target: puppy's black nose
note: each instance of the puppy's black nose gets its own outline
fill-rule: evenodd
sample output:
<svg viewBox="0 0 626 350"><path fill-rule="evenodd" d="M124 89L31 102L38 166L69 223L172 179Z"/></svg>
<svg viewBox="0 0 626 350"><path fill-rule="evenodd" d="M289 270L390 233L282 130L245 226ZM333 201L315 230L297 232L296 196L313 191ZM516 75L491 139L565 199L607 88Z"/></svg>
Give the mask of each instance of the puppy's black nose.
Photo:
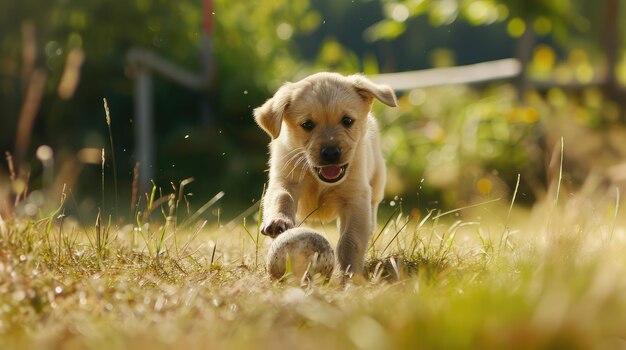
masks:
<svg viewBox="0 0 626 350"><path fill-rule="evenodd" d="M321 159L326 163L331 164L335 163L339 161L341 155L341 151L339 147L333 146L329 146L331 147L323 147L321 150Z"/></svg>

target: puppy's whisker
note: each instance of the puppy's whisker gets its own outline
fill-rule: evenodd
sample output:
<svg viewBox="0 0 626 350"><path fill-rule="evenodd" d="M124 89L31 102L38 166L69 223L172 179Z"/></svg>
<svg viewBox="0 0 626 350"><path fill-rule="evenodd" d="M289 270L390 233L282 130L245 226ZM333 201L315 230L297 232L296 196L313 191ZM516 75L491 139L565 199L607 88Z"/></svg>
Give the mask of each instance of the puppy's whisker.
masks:
<svg viewBox="0 0 626 350"><path fill-rule="evenodd" d="M291 167L290 171L287 173L286 177L289 178L295 170L296 167L300 159L301 158L297 158L297 162L296 160Z"/></svg>
<svg viewBox="0 0 626 350"><path fill-rule="evenodd" d="M304 177L305 172L307 171L306 168L303 168L298 179L298 183L301 183Z"/></svg>
<svg viewBox="0 0 626 350"><path fill-rule="evenodd" d="M299 154L299 156L295 162L294 162L291 170L288 174L287 176L293 175L294 172L299 165L301 163L304 156L301 154Z"/></svg>
<svg viewBox="0 0 626 350"><path fill-rule="evenodd" d="M288 172L287 177L289 177L291 176L293 180L293 176L295 173L295 171L300 165L303 161L307 161L305 157L301 155L295 163L293 167L289 173Z"/></svg>
<svg viewBox="0 0 626 350"><path fill-rule="evenodd" d="M297 147L285 153L279 160L280 161L281 161L288 157L292 157L293 155L304 151L304 148L302 147Z"/></svg>
<svg viewBox="0 0 626 350"><path fill-rule="evenodd" d="M305 173L307 172L309 167L309 163L308 160L305 159L305 160L302 165L299 177L298 178L298 182L301 182L303 178Z"/></svg>
<svg viewBox="0 0 626 350"><path fill-rule="evenodd" d="M302 174L306 168L307 162L308 164L306 156L303 155L298 161L296 164L296 167L299 167Z"/></svg>
<svg viewBox="0 0 626 350"><path fill-rule="evenodd" d="M298 148L292 150L288 152L279 159L279 161L281 161L288 158L287 163L289 163L290 162L301 154L304 153L304 149L302 147L298 147Z"/></svg>
<svg viewBox="0 0 626 350"><path fill-rule="evenodd" d="M300 183L303 181L304 177L308 171L313 169L313 168L308 160L308 158L303 166L298 182Z"/></svg>
<svg viewBox="0 0 626 350"><path fill-rule="evenodd" d="M285 170L289 165L291 163L303 155L304 151L301 151L291 156L291 157L283 166L281 170Z"/></svg>
<svg viewBox="0 0 626 350"><path fill-rule="evenodd" d="M281 169L281 172L288 168L292 162L293 162L298 159L298 157L303 153L301 152L297 152L295 153L290 155L290 158L285 162L284 163ZM283 160L286 157L282 157Z"/></svg>

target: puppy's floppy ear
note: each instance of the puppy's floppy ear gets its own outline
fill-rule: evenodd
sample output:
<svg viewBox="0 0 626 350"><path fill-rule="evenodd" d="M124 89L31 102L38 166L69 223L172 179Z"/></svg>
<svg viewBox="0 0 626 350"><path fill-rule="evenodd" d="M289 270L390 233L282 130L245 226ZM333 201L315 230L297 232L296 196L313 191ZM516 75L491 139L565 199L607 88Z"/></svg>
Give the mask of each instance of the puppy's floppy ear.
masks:
<svg viewBox="0 0 626 350"><path fill-rule="evenodd" d="M283 117L290 103L290 99L292 87L292 83L285 83L275 94L272 98L268 99L262 106L254 109L254 117L257 124L274 139L278 137L280 133Z"/></svg>
<svg viewBox="0 0 626 350"><path fill-rule="evenodd" d="M376 98L383 103L387 105L392 107L396 107L397 103L396 96L393 90L389 86L377 84L368 79L361 75L353 75L349 77L353 82L353 84L359 94L365 99L369 99Z"/></svg>

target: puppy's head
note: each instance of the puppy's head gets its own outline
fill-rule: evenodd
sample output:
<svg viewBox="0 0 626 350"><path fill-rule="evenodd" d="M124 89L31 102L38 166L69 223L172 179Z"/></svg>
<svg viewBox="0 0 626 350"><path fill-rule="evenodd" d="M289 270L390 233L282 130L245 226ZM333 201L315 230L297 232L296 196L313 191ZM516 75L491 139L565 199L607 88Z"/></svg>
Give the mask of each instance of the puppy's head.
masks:
<svg viewBox="0 0 626 350"><path fill-rule="evenodd" d="M305 165L312 171L319 180L325 183L337 183L343 179L355 154L356 150L367 131L368 117L372 103L375 98L390 106L396 106L396 98L392 89L387 86L375 84L361 75L344 76L334 73L317 73L295 83L286 83L277 91L275 95L254 111L255 121L275 140L279 140L290 150L297 149L304 153L306 161Z"/></svg>

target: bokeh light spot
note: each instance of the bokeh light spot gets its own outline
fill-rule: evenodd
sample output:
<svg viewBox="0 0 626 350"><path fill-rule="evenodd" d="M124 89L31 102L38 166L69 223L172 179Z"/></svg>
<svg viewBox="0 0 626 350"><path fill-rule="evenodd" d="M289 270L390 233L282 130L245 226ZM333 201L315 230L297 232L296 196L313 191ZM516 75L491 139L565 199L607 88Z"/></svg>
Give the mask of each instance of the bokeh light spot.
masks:
<svg viewBox="0 0 626 350"><path fill-rule="evenodd" d="M421 89L413 89L415 90L411 90L408 96L409 101L412 105L416 106L420 106L421 105L425 102L426 98L426 93Z"/></svg>
<svg viewBox="0 0 626 350"><path fill-rule="evenodd" d="M546 17L541 16L534 20L533 24L533 28L536 33L540 35L545 35L549 34L552 30L552 22Z"/></svg>
<svg viewBox="0 0 626 350"><path fill-rule="evenodd" d="M490 24L496 21L499 17L499 11L493 2L481 0L471 2L467 8L467 16L469 20L472 24L479 25L483 25Z"/></svg>
<svg viewBox="0 0 626 350"><path fill-rule="evenodd" d="M515 38L521 37L524 33L526 29L526 25L522 19L516 17L516 18L511 19L507 25L507 31L509 35Z"/></svg>
<svg viewBox="0 0 626 350"><path fill-rule="evenodd" d="M283 22L278 25L276 32L279 38L283 40L287 40L291 38L293 34L293 29L291 25L287 23Z"/></svg>
<svg viewBox="0 0 626 350"><path fill-rule="evenodd" d="M53 156L53 151L51 147L46 145L42 145L37 148L36 153L37 158L42 162L47 162L51 160Z"/></svg>
<svg viewBox="0 0 626 350"><path fill-rule="evenodd" d="M403 4L394 4L392 8L391 13L391 17L394 21L399 22L403 22L407 20L410 14L408 8Z"/></svg>
<svg viewBox="0 0 626 350"><path fill-rule="evenodd" d="M548 100L553 106L558 107L562 107L566 105L567 101L567 97L561 88L552 88L548 90L547 96Z"/></svg>
<svg viewBox="0 0 626 350"><path fill-rule="evenodd" d="M544 72L551 70L554 66L556 60L556 56L554 50L550 46L546 45L539 45L535 50L534 54L533 63L539 71Z"/></svg>
<svg viewBox="0 0 626 350"><path fill-rule="evenodd" d="M589 83L593 80L594 74L593 67L587 62L586 62L577 66L575 73L576 78L582 83Z"/></svg>
<svg viewBox="0 0 626 350"><path fill-rule="evenodd" d="M482 178L477 181L476 185L476 189L477 189L479 193L486 195L491 193L493 188L493 184L492 181L486 178Z"/></svg>

